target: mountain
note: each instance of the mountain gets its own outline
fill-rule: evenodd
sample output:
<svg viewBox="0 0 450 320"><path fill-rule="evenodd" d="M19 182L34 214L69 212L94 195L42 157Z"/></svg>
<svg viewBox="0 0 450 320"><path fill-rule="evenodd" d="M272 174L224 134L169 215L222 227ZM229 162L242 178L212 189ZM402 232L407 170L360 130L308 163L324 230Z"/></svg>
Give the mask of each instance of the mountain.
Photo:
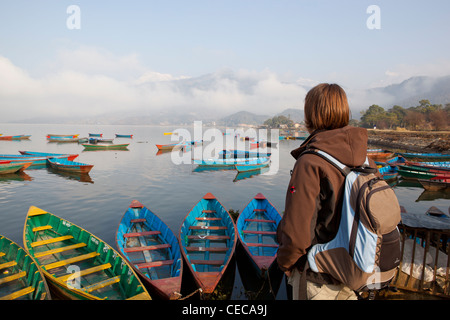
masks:
<svg viewBox="0 0 450 320"><path fill-rule="evenodd" d="M267 115L259 115L249 112L245 111L242 111L235 113L226 117L222 118L216 122L216 124L226 126L237 126L241 124L258 125L262 124L265 120L266 120L271 117Z"/></svg>

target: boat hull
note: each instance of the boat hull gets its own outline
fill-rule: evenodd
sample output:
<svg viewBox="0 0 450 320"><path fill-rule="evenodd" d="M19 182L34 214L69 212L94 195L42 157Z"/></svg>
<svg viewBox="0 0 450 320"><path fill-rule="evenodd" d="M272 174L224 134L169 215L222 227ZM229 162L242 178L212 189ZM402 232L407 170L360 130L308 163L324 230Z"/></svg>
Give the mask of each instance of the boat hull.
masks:
<svg viewBox="0 0 450 320"><path fill-rule="evenodd" d="M93 165L85 164L86 163L74 162L69 160L50 158L47 160L51 168L52 168L56 170L75 173L88 174L91 170L93 167Z"/></svg>

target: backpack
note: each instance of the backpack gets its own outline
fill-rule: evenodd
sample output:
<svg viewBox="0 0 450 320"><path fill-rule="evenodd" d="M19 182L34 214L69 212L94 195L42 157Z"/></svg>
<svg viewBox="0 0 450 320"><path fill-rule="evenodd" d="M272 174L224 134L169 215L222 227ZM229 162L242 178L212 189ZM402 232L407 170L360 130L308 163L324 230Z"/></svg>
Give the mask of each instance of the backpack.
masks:
<svg viewBox="0 0 450 320"><path fill-rule="evenodd" d="M357 292L366 291L372 292L387 287L395 275L400 262L400 234L397 226L401 219L400 208L397 198L392 188L381 178L376 176L377 169L369 167L368 158L363 167L351 168L344 165L330 155L320 150L309 150L304 153L313 153L325 159L338 168L345 177L345 187L342 202L341 216L338 231L335 237L327 243L313 245L307 253L307 259L310 269L315 272L327 274Z"/></svg>

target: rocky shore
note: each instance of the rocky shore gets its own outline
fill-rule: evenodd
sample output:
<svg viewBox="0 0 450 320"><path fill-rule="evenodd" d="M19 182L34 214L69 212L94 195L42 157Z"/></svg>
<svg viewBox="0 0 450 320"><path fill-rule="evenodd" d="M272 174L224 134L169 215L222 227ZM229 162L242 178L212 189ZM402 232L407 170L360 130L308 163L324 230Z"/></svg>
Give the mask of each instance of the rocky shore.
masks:
<svg viewBox="0 0 450 320"><path fill-rule="evenodd" d="M370 129L368 131L368 141L370 145L374 145L386 148L387 149L402 149L415 152L429 152L450 153L450 131L405 131Z"/></svg>

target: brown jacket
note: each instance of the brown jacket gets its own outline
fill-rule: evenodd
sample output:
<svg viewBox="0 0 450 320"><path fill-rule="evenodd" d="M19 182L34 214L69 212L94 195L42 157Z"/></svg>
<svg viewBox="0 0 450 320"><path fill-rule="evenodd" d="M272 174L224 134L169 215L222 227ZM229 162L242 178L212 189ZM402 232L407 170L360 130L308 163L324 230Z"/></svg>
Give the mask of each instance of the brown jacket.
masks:
<svg viewBox="0 0 450 320"><path fill-rule="evenodd" d="M297 159L292 172L286 196L285 211L277 231L279 246L277 257L278 264L283 271L292 270L295 266L301 271L306 260L306 253L311 246L317 243L324 243L333 239L336 234L340 219L341 197L345 179L341 172L327 161L316 155L310 154L305 154L300 157L301 153L310 148L315 148L325 151L349 167L361 166L365 161L367 154L367 133L366 129L348 126L339 129L318 131L312 133L302 145L291 152L292 156ZM371 166L375 166L374 162L370 161Z"/></svg>

